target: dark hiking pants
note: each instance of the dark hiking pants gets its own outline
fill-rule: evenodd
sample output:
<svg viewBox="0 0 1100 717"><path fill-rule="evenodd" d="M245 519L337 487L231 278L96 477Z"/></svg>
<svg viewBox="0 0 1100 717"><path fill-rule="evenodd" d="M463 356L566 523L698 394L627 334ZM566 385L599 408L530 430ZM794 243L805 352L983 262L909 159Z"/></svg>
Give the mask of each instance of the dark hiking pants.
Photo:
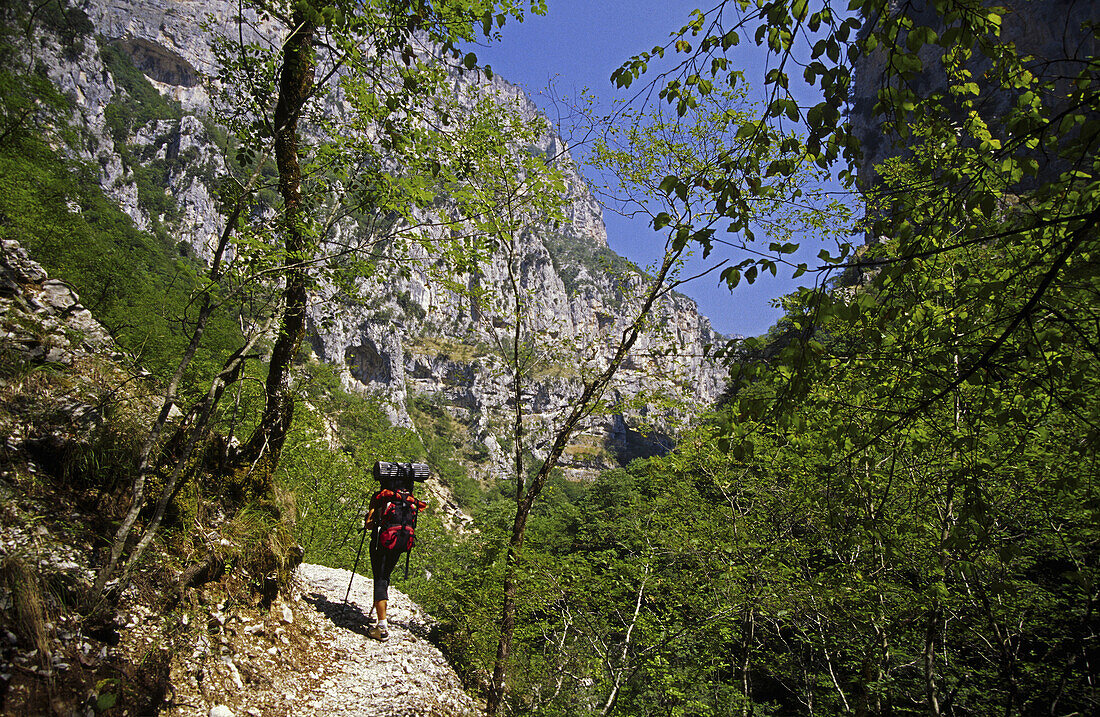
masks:
<svg viewBox="0 0 1100 717"><path fill-rule="evenodd" d="M370 549L370 556L373 579L374 602L388 599L388 590L391 573L398 563L402 553L401 551L389 550L375 544L373 540Z"/></svg>

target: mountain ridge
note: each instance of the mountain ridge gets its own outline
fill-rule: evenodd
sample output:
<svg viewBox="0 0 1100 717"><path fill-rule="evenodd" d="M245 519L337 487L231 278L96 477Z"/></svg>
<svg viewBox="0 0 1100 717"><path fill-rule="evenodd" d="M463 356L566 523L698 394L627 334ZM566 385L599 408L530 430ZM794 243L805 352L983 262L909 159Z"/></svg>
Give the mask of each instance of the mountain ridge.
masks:
<svg viewBox="0 0 1100 717"><path fill-rule="evenodd" d="M49 64L58 87L75 98L81 120L98 147L83 158L99 166L102 187L140 227L176 237L182 249L204 260L211 256L211 243L225 225L209 181L224 168L214 127L203 115L211 106L200 78L215 67L201 19L208 16L228 23L231 5L215 0L191 0L183 4L146 0L114 0L84 5L96 31L114 51L123 53L165 99L179 104L179 117L146 121L123 136L111 130L111 108L131 97L90 48L71 61L57 47ZM339 367L344 387L384 399L391 422L412 428L409 401L419 395L442 401L469 432L477 452L488 451L488 467L471 462L466 467L482 477L507 475L507 457L490 417L505 410L502 360L476 347L491 344L492 327L481 324L467 300L431 282L423 273L388 284L361 282L369 302L342 306L335 287L322 287L310 311L311 344L320 358ZM631 302L622 295L623 283L606 269L618 260L608 247L601 210L561 139L551 132L541 137L534 150L555 159L564 170L569 198L561 228L523 236L521 284L530 288L537 328L554 340L604 346L604 356L625 325ZM647 387L680 399L684 405L707 406L720 395L725 373L704 356L707 347L721 340L690 298L672 293L656 309L666 336L642 336L613 389L612 403L628 403ZM588 437L565 470L575 477L586 477L634 457L667 451L667 438L648 442L637 437L651 428L667 436L679 419L650 403L640 409L623 409L595 419L584 430ZM564 410L575 381L551 377L535 381L532 419L535 434L545 434ZM454 78L455 92L492 96L515 107L527 118L538 115L537 107L517 88L501 79ZM435 339L476 349L466 360L430 348ZM160 186L151 186L137 169L143 164L160 168ZM481 271L490 281L505 274L495 258ZM163 193L170 201L152 207L149 198ZM640 276L620 263L627 276Z"/></svg>

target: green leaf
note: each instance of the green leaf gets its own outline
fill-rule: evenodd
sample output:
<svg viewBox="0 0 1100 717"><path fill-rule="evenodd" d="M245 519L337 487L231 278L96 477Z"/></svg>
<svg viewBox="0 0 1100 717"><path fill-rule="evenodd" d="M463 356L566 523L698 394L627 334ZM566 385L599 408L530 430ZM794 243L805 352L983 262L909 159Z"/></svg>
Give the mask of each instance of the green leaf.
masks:
<svg viewBox="0 0 1100 717"><path fill-rule="evenodd" d="M739 283L741 278L740 272L736 268L730 267L723 270L720 275L720 280L725 282L728 288L731 290L735 289Z"/></svg>

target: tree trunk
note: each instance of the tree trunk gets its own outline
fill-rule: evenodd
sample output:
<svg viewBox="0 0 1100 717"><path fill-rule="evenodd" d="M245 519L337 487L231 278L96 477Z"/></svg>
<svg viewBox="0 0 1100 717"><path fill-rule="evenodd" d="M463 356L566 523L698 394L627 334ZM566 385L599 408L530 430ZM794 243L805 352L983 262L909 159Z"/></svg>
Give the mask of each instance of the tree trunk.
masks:
<svg viewBox="0 0 1100 717"><path fill-rule="evenodd" d="M743 698L741 711L742 717L748 717L751 710L751 693L750 674L751 652L755 637L755 608L750 605L746 612L742 625L742 634L743 650L739 666L741 689Z"/></svg>
<svg viewBox="0 0 1100 717"><path fill-rule="evenodd" d="M634 630L638 622L645 593L645 587L650 574L650 565L647 563L637 591L635 607L633 613L632 618L625 635L619 657L619 667L616 671L608 655L608 663L609 669L612 675L612 687L600 713L602 717L607 717L614 707L623 683L629 672L629 664L628 657Z"/></svg>
<svg viewBox="0 0 1100 717"><path fill-rule="evenodd" d="M317 27L299 11L295 11L292 21L293 28L284 45L278 97L274 115L275 138L274 149L284 210L283 222L285 257L283 263L285 282L282 319L269 363L269 372L265 386L265 407L259 424L242 451L242 461L254 465L265 459L251 483L264 493L268 487L292 421L294 404L291 382L291 367L305 333L308 273L306 267L314 243L306 229L301 189L301 168L299 160L298 121L301 110L314 88L314 65L312 45Z"/></svg>

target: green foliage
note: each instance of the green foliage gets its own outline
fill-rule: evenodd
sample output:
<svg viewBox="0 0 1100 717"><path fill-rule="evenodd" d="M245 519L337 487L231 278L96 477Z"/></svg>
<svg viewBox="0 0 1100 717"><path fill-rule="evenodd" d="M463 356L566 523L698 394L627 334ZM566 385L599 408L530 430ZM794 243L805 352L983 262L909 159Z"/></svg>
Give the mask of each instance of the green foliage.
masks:
<svg viewBox="0 0 1100 717"><path fill-rule="evenodd" d="M66 59L75 60L85 51L85 41L95 29L91 21L81 7L73 7L70 0L46 0L32 4L16 0L0 0L0 33L28 37L32 36L32 28L40 28L54 35L62 47ZM8 64L5 58L0 64Z"/></svg>
<svg viewBox="0 0 1100 717"><path fill-rule="evenodd" d="M797 411L804 416L796 433L755 424L754 453L746 459L717 448L724 431L718 421L684 438L677 454L606 474L595 483L539 504L521 560L520 630L513 646L513 700L549 715L599 713L618 683L614 709L620 715L782 713L870 713L927 710L925 656L931 644L935 689L949 691L955 708L978 714L1031 713L1053 702L1088 713L1096 704L1085 671L1074 668L1095 645L1090 604L1099 562L1095 486L1081 476L1096 473L1095 459L1081 442L1065 447L1073 426L1053 417L1048 401L1033 404L1036 427L994 431L951 428L951 416L940 416L875 455L831 466L835 438L829 414L839 412L835 385L824 382ZM490 668L486 634L496 609L476 577L496 575L503 557L491 548L510 523L508 512L481 515L484 534L470 539L431 571L442 583L425 584L423 598L439 616L464 673L476 679ZM959 457L959 444L980 442L984 462Z"/></svg>
<svg viewBox="0 0 1100 717"><path fill-rule="evenodd" d="M345 71L327 79L331 86L317 89L301 109L300 121L311 129L295 137L301 164L298 179L303 200L309 208L299 229L314 254L342 218L351 218L359 228L351 235L354 245L312 264L309 279L326 279L353 300L361 299L362 280L380 270L406 273L410 264L409 243L427 241L429 254L450 260L453 251L419 235L424 210L442 197L437 175L440 165L439 146L451 141L449 125L455 118L447 61L463 67L474 56L458 51L458 45L478 37L495 38L507 18L523 19L525 8L538 15L546 11L544 2L507 3L455 0L424 4L415 11L401 5L339 2L295 4L303 25L329 34L315 45L319 57L329 53ZM242 186L254 169L261 172L260 182L243 197L257 217L270 210L282 211L283 200L271 188L288 178L275 176L271 98L278 95L277 81L283 57L280 46L240 45L237 32L223 33L211 22L212 44L217 59L216 80L225 93L214 97L216 117L229 133L227 164ZM250 236L249 253L263 256L261 267L280 264L278 240L261 227L241 227ZM260 16L284 23L288 18L276 2L252 0L246 4ZM335 119L321 98L338 87L348 104L348 112ZM444 63L426 62L414 48L426 41L441 53ZM419 319L418 307L401 301L402 308Z"/></svg>
<svg viewBox="0 0 1100 717"><path fill-rule="evenodd" d="M770 657L766 673L794 693L815 690L813 681L798 688L799 674L819 674L815 706L830 698L839 709L888 711L910 703L928 710L950 699L953 709L979 714L1028 714L1052 708L1092 712L1098 700L1079 664L1092 648L1089 592L1097 579L1096 486L1080 476L1094 474L1097 393L1095 272L1090 268L1096 235L1085 230L1098 198L1090 183L1065 173L1054 204L1043 190L1012 198L1003 195L991 206L972 205L958 187L989 181L988 166L979 160L978 144L948 140L932 126L915 128L912 158L880 167L885 188L874 207L879 216L905 218L898 236L866 247L859 262L877 269L862 288L827 292L804 290L786 301L787 341L762 362L738 365L734 398L719 421L719 445L736 461L783 475L779 496L794 498L805 525L786 538L785 556L799 556L814 601L791 610L790 620L804 619L797 659ZM923 672L907 675L906 664L922 664ZM1035 216L1052 218L1035 227Z"/></svg>
<svg viewBox="0 0 1100 717"><path fill-rule="evenodd" d="M738 394L724 426L733 457L769 472L782 471L776 496L800 501L789 510L804 523L785 538L784 556L801 556L814 603L787 602L791 620L806 620L801 630L833 700L862 701L876 711L951 694L955 708L975 713L1033 713L1053 703L1090 712L1096 698L1075 666L1087 644L1089 588L1096 580L1095 488L1079 477L1095 471L1096 453L1082 441L1081 417L1095 412L1096 362L1082 361L1081 345L1062 336L1059 349L1036 362L1018 348L1013 364L1000 364L991 376L970 376L939 402L914 415L910 410L943 389L939 371L961 372L968 354L984 350L995 334L984 318L1005 298L981 290L999 274L1007 257L972 248L966 261L921 261L906 273L906 300L885 293L823 297L807 293L797 324L825 314L828 333L810 357L805 343L795 344ZM933 676L905 673L906 660L928 661ZM785 669L788 685L809 668L804 658ZM944 332L952 334L955 351L944 352ZM1048 373L1048 365L1066 366L1057 376ZM972 283L960 280L968 273L983 280Z"/></svg>
<svg viewBox="0 0 1100 717"><path fill-rule="evenodd" d="M796 277L808 270L805 265L795 266L787 256L799 249L797 239L808 234L825 241L847 239L850 209L825 191L823 173L805 158L803 142L795 131L774 131L768 144L759 147L743 131L757 120L744 81L737 72L725 82L715 82L692 106L674 114L664 108L622 108L596 144L589 163L615 176L615 185L605 190L607 201L620 211L648 218L653 230L666 236L666 246L678 252L700 249L704 262L720 244L724 261L712 263L714 270L725 264L719 278L733 290L743 280L751 284L766 271L775 276L781 266L792 266Z"/></svg>
<svg viewBox="0 0 1100 717"><path fill-rule="evenodd" d="M481 502L483 497L482 488L465 467L463 462L484 459L485 455L472 455L467 452L471 449L469 435L448 411L439 398L426 395L416 395L412 399L409 411L423 442L426 459L439 480L451 490L460 506L467 510L475 509Z"/></svg>
<svg viewBox="0 0 1100 717"><path fill-rule="evenodd" d="M318 412L334 424L340 441L339 449L345 453L355 455L363 461L372 464L376 460L387 460L385 456L395 456L388 460L415 460L423 457L422 449L414 433L405 428L395 427L391 425L379 400L349 393L340 385L335 368L327 364L311 361L306 368L307 378L306 399L316 405Z"/></svg>
<svg viewBox="0 0 1100 717"><path fill-rule="evenodd" d="M418 303L412 300L408 291L397 294L396 300L405 317L420 321L424 319L426 315L426 310Z"/></svg>
<svg viewBox="0 0 1100 717"><path fill-rule="evenodd" d="M28 20L24 3L3 1L0 5L0 140L0 144L15 143L28 138L57 135L60 141L72 140L62 120L72 108L72 100L57 90L49 79L46 66L26 58L24 36ZM48 15L56 3L50 2L44 9Z"/></svg>
<svg viewBox="0 0 1100 717"><path fill-rule="evenodd" d="M405 589L441 623L439 633L441 643L455 667L468 683L484 682L493 669L501 604L500 582L504 573L505 544L515 515L514 485L513 481L503 481L483 492L481 505L477 512L477 533L455 537L433 522L424 534L427 543L422 547L418 540L414 564L420 569ZM577 509L571 505L585 493L584 485L555 479L546 488L547 500L540 503L531 519L531 525L539 539L572 541L576 533ZM526 636L520 643L533 645L516 658L517 684L529 684L535 673L520 667L531 654L536 656L548 646L538 633L539 627L531 618L539 611L552 577L546 573L546 567L532 567L524 570L523 609L519 621Z"/></svg>
<svg viewBox="0 0 1100 717"><path fill-rule="evenodd" d="M523 5L460 1L419 4L414 10L400 3L298 2L288 11L278 3L256 0L246 5L260 20L276 22L287 31L285 42L268 45L244 43L241 32L212 36L216 82L223 90L214 98L216 116L229 130L235 155L228 164L243 177L234 204L234 221L252 211L254 221L239 228L247 245L240 254L262 271L277 273L283 283L279 323L269 365L264 416L243 449L247 461L269 452L273 469L291 424L291 366L306 332L305 314L311 295L324 283L354 298L384 258L396 261L395 271L408 272L406 247L422 210L437 199L431 155L436 140L446 141L452 105L444 100L451 80L444 65L421 54L425 46L457 61L459 44L481 35L488 37L509 17L522 18ZM273 157L277 159L279 198L274 222L257 204L254 194L259 176ZM344 216L371 227L327 258L325 240L344 240L335 233ZM338 90L347 110L334 117L324 101ZM315 74L315 65L327 65L342 71ZM471 70L477 58L467 53L461 64ZM542 0L532 1L531 11L544 12ZM248 23L243 12L235 21Z"/></svg>
<svg viewBox="0 0 1100 717"><path fill-rule="evenodd" d="M499 618L501 595L499 586L503 571L503 536L496 533L488 534L484 531L461 538L451 536L434 515L428 514L426 523L418 525L418 540L412 560L413 566L408 583L402 588L431 614L440 619L437 640L466 684L484 683L491 672L496 643L494 624Z"/></svg>
<svg viewBox="0 0 1100 717"><path fill-rule="evenodd" d="M70 0L48 0L34 7L35 22L57 35L68 59L75 59L84 53L86 39L91 36L94 26L87 14L79 7L70 6ZM16 0L15 4L21 4Z"/></svg>
<svg viewBox="0 0 1100 717"><path fill-rule="evenodd" d="M638 272L638 267L609 249L595 244L587 240L553 230L543 233L543 241L549 252L557 274L562 278L567 294L574 297L584 285L580 282L582 270L587 272L589 280L608 275L622 277ZM617 292L614 296L606 297L605 305L616 306L622 301L622 295Z"/></svg>
<svg viewBox="0 0 1100 717"><path fill-rule="evenodd" d="M743 78L726 53L749 37L772 55L763 82L765 100L758 113L735 118L729 132L739 141L715 159L717 177L737 180L710 182L709 200L734 231L751 240L759 203L775 198L770 188L814 164L854 183L862 152L856 126L877 128L865 137L873 145L910 143L916 131L933 137L949 151L968 149L975 170L960 176L950 167L936 167L928 177L956 194L941 214L961 241L978 241L983 228L970 217L990 217L1004 198L1032 191L1037 175L1056 193L1064 170L1081 172L1080 181L1092 178L1090 145L1100 128L1090 108L1096 105L1096 69L1093 57L1069 53L1054 72L1048 58L1031 57L1000 39L1004 9L964 0L941 1L921 10L880 0L860 0L846 9L828 0L814 3L747 3L731 1L700 11L665 44L633 57L612 74L612 80L625 88L644 76L655 57L680 61L654 80L658 100L685 118L719 97L723 87L738 88ZM867 107L857 103L854 109L865 114L860 123L847 122L839 110L851 101L856 62L883 74L866 86L880 88ZM871 235L897 237L905 242L904 254L922 249L907 242L915 230L936 232L934 227L913 224L904 212L875 216ZM1087 46L1096 31L1096 16L1069 19L1061 28L1066 47ZM686 197L699 192L698 174L690 168L669 173L660 186L668 195ZM841 242L839 257L823 252L819 274L850 260L854 246ZM821 97L815 105L800 106L791 85L800 81ZM1073 222L1091 216L1087 206L1084 214L1057 211L1049 218L1073 232ZM760 271L775 269L775 256L758 263ZM865 187L875 184L868 171L864 174ZM801 80L791 73L793 67L803 67ZM809 48L809 58L800 55L798 48ZM796 276L812 269L800 264Z"/></svg>

